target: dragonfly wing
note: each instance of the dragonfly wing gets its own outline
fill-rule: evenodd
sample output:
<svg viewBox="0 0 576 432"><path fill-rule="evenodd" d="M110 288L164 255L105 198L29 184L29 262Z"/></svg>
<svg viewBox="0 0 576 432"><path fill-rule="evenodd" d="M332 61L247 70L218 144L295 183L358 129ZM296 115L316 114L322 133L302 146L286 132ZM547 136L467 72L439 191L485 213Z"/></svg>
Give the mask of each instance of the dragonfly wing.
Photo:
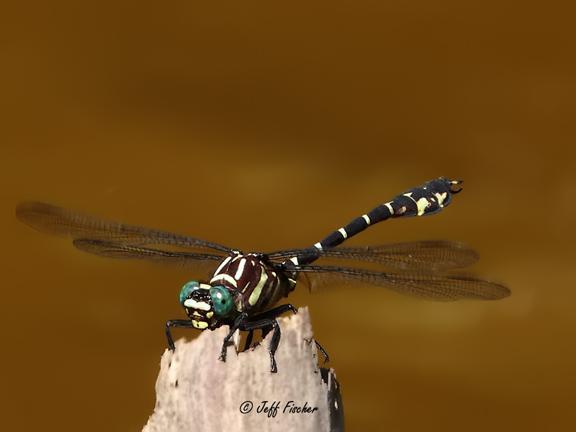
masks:
<svg viewBox="0 0 576 432"><path fill-rule="evenodd" d="M473 250L462 243L447 241L419 241L413 242L355 248L348 248L341 250L328 251L328 256L333 257L366 261L381 264L391 268L402 270L416 270L445 271L469 266L478 260L478 254Z"/></svg>
<svg viewBox="0 0 576 432"><path fill-rule="evenodd" d="M423 272L427 271L436 272L466 267L477 261L479 257L475 251L462 243L449 241L436 240L422 241L359 247L338 247L333 249L321 250L314 248L298 249L273 252L267 255L271 260L285 260L295 256L304 259L310 256L321 258L353 260L379 264L392 269L406 271L414 270Z"/></svg>
<svg viewBox="0 0 576 432"><path fill-rule="evenodd" d="M169 251L147 247L103 240L85 239L77 239L73 241L75 247L85 252L105 257L113 258L134 259L141 259L155 262L179 264L184 265L198 265L204 263L209 265L213 265L222 260L222 256L211 254L183 252Z"/></svg>
<svg viewBox="0 0 576 432"><path fill-rule="evenodd" d="M158 230L105 220L41 202L25 202L18 205L16 209L16 215L19 220L40 231L80 239L108 240L118 243L129 243L133 245L159 244L192 248L213 250L228 254L232 249L222 245L191 237Z"/></svg>
<svg viewBox="0 0 576 432"><path fill-rule="evenodd" d="M313 289L351 284L359 284L383 286L403 294L439 301L453 301L463 299L471 299L494 300L510 296L510 290L501 284L466 275L444 275L424 273L394 273L376 272L360 269L331 266L311 266L295 266L293 270L301 273Z"/></svg>

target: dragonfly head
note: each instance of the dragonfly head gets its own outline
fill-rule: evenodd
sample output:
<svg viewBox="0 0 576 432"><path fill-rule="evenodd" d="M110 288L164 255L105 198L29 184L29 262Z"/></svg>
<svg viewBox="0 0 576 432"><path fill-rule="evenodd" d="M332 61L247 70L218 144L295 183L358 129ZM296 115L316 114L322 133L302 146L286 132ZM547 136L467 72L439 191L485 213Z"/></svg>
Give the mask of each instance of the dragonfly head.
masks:
<svg viewBox="0 0 576 432"><path fill-rule="evenodd" d="M218 326L218 321L223 318L227 317L234 309L234 304L233 297L229 290L225 287L220 285L213 286L195 281L189 281L181 288L179 299L194 327L201 330L209 328L213 329Z"/></svg>

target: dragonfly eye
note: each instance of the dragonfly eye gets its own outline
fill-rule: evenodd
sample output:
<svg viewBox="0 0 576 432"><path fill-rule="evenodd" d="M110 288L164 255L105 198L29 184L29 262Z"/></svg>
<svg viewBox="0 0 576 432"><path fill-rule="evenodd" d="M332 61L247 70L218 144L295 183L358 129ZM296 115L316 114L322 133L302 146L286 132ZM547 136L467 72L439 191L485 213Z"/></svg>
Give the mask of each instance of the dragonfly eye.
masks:
<svg viewBox="0 0 576 432"><path fill-rule="evenodd" d="M223 286L215 286L210 289L210 294L212 301L215 314L222 317L228 315L232 311L234 304L232 296L229 290Z"/></svg>
<svg viewBox="0 0 576 432"><path fill-rule="evenodd" d="M186 299L190 298L190 294L199 287L199 282L197 281L190 281L183 285L179 295L179 299L180 303L184 306L184 303Z"/></svg>

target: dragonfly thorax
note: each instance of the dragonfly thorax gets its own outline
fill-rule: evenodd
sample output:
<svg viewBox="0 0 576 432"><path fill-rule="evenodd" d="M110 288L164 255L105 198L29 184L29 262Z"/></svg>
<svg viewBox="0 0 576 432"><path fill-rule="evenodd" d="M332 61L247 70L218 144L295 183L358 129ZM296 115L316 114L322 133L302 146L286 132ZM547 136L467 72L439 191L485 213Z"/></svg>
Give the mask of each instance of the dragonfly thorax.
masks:
<svg viewBox="0 0 576 432"><path fill-rule="evenodd" d="M223 260L214 272L209 284L213 286L217 285L226 287L234 296L235 308L238 313L263 310L273 305L282 297L288 294L285 278L283 274L277 272L271 265L264 261L261 254L253 253L244 254L236 252Z"/></svg>
<svg viewBox="0 0 576 432"><path fill-rule="evenodd" d="M235 252L223 260L214 272L208 284L195 281L190 281L183 286L180 295L180 301L195 328L203 330L216 328L233 320L239 313L262 310L272 305L282 296L288 294L284 289L283 279L268 265L262 261L260 254L243 254Z"/></svg>

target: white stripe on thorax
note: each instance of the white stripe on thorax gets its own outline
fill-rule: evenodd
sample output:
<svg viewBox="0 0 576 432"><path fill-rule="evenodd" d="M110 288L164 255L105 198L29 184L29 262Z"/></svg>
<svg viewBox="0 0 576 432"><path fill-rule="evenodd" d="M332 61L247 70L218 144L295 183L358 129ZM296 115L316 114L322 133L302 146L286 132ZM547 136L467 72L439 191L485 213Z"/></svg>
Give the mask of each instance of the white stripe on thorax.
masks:
<svg viewBox="0 0 576 432"><path fill-rule="evenodd" d="M244 257L240 262L234 277L237 280L239 280L242 275L246 263L246 259Z"/></svg>
<svg viewBox="0 0 576 432"><path fill-rule="evenodd" d="M261 292L266 282L267 282L268 276L264 269L262 269L260 279L258 283L251 294L248 300L248 303L253 306L255 304L256 304L261 294Z"/></svg>
<svg viewBox="0 0 576 432"><path fill-rule="evenodd" d="M229 256L223 261L222 262L215 271L214 273L215 275L219 273L222 269L232 258L232 256Z"/></svg>
<svg viewBox="0 0 576 432"><path fill-rule="evenodd" d="M227 274L221 274L213 277L210 281L211 284L216 281L223 280L227 281L228 282L234 286L236 289L237 285L237 281L229 275Z"/></svg>

